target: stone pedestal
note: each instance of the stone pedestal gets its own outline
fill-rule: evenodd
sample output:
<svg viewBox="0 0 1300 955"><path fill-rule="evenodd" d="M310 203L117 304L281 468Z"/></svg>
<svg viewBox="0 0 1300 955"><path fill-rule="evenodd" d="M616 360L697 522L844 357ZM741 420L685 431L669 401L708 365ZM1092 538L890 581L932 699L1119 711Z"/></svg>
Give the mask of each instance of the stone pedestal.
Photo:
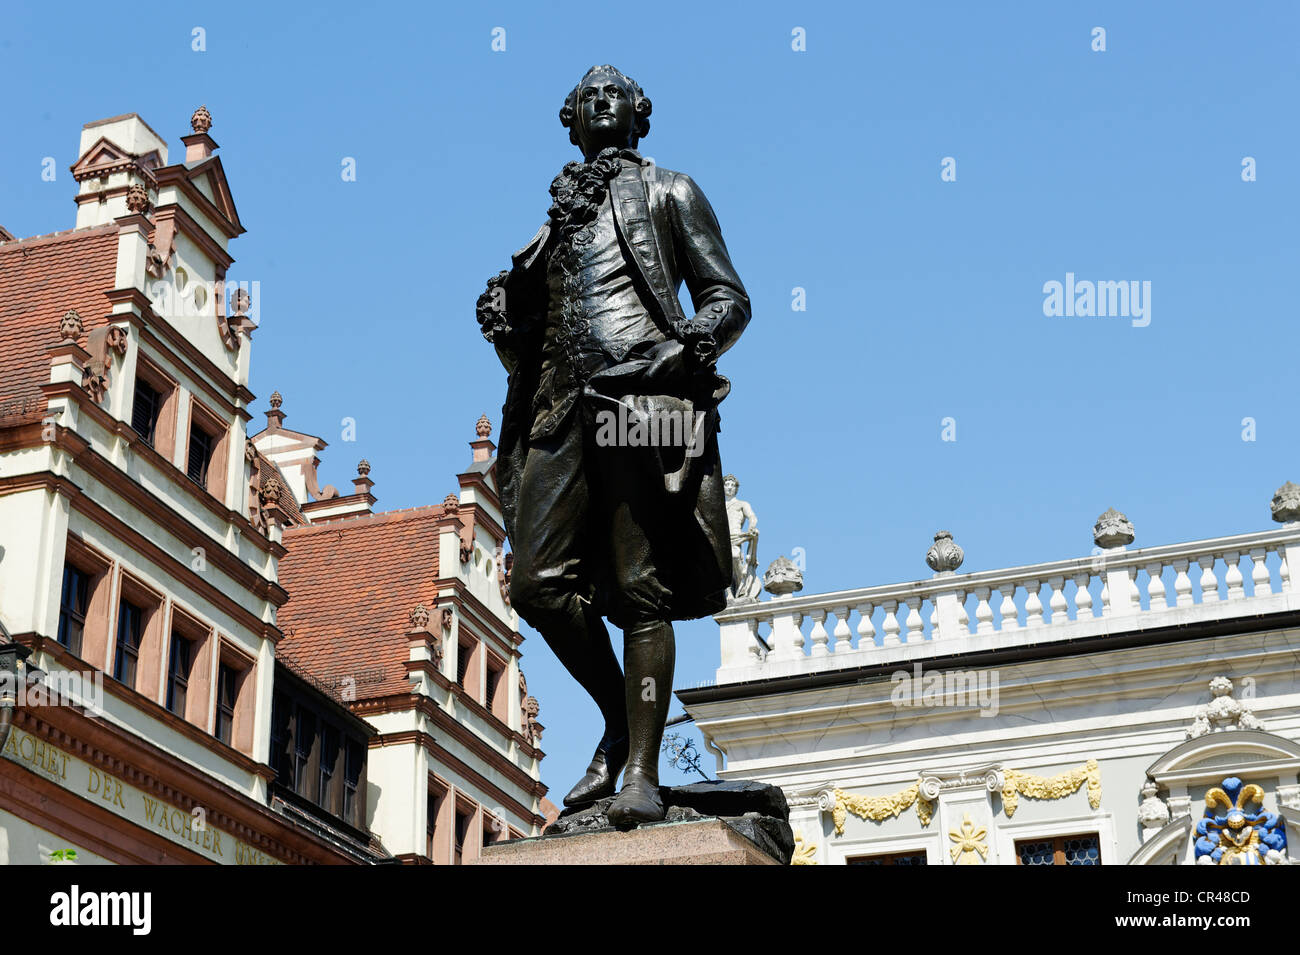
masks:
<svg viewBox="0 0 1300 955"><path fill-rule="evenodd" d="M711 781L684 786L660 788L667 813L664 821L621 832L610 825L606 814L614 798L604 799L583 810L567 810L542 836L485 846L478 863L559 865L662 864L788 865L795 846L784 795L778 787L746 781Z"/></svg>
<svg viewBox="0 0 1300 955"><path fill-rule="evenodd" d="M702 819L687 822L659 823L626 832L608 830L560 836L544 836L485 846L478 863L488 865L778 865L782 863L721 819Z"/></svg>

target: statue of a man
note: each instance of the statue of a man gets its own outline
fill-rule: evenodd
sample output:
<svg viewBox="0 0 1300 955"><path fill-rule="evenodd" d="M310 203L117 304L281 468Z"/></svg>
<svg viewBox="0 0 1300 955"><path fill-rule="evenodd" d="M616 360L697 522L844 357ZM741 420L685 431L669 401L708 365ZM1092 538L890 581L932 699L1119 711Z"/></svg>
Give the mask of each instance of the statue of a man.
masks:
<svg viewBox="0 0 1300 955"><path fill-rule="evenodd" d="M591 68L567 97L559 116L585 161L568 163L552 184L548 221L479 298L478 320L509 374L497 469L503 510L515 557L510 583L511 604L543 637L569 672L595 700L605 727L588 770L563 800L572 808L618 793L608 817L624 827L665 817L658 782L659 752L670 700L675 653L672 621L710 615L724 609L732 562L717 440L717 408L730 386L716 371L716 358L735 342L751 317L748 297L732 265L711 206L689 176L654 165L635 150L649 129L650 101L635 81L608 65ZM624 668L620 668L602 617L624 631ZM684 281L695 313L688 319L677 297Z"/></svg>
<svg viewBox="0 0 1300 955"><path fill-rule="evenodd" d="M740 485L735 475L727 474L723 480L731 546L732 572L731 597L733 601L757 600L761 593L761 583L756 575L757 563L758 524L756 515L749 503L737 497Z"/></svg>

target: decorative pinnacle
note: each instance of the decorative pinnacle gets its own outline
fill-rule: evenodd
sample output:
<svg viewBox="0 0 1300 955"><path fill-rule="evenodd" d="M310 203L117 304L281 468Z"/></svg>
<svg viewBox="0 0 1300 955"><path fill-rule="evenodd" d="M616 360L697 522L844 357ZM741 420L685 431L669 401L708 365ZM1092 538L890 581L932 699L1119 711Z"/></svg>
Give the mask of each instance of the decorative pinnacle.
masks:
<svg viewBox="0 0 1300 955"><path fill-rule="evenodd" d="M934 535L934 542L926 555L926 563L937 573L949 573L959 569L964 559L964 552L962 548L954 543L951 532L941 530Z"/></svg>
<svg viewBox="0 0 1300 955"><path fill-rule="evenodd" d="M489 438L492 432L492 425L490 420L484 413L476 423L476 432L479 438Z"/></svg>
<svg viewBox="0 0 1300 955"><path fill-rule="evenodd" d="M430 613L423 603L419 603L409 614L409 619L412 629L419 630L426 629L430 619Z"/></svg>
<svg viewBox="0 0 1300 955"><path fill-rule="evenodd" d="M60 328L60 340L69 339L76 341L84 332L84 323L78 312L74 309L69 309L61 319Z"/></svg>
<svg viewBox="0 0 1300 955"><path fill-rule="evenodd" d="M277 391L273 392L269 399L270 406L273 410L277 410L281 407L282 401L282 395Z"/></svg>
<svg viewBox="0 0 1300 955"><path fill-rule="evenodd" d="M777 557L769 566L764 575L764 588L775 597L787 596L803 589L803 573L796 564L783 555Z"/></svg>
<svg viewBox="0 0 1300 955"><path fill-rule="evenodd" d="M132 183L128 188L126 199L126 204L129 211L134 214L139 214L143 213L148 203L148 195L144 186L138 183Z"/></svg>
<svg viewBox="0 0 1300 955"><path fill-rule="evenodd" d="M207 133L212 127L212 118L205 104L201 106L192 113L191 120L190 119L192 130L196 133Z"/></svg>
<svg viewBox="0 0 1300 955"><path fill-rule="evenodd" d="M1300 487L1287 480L1276 492L1272 499L1271 506L1272 520L1281 523L1287 523L1300 521Z"/></svg>
<svg viewBox="0 0 1300 955"><path fill-rule="evenodd" d="M1112 507L1099 517L1094 527L1094 541L1097 546L1108 549L1125 546L1133 542L1135 535L1134 526L1125 515Z"/></svg>
<svg viewBox="0 0 1300 955"><path fill-rule="evenodd" d="M357 465L358 476L365 477L370 473L371 467L370 463L364 458Z"/></svg>
<svg viewBox="0 0 1300 955"><path fill-rule="evenodd" d="M459 508L459 499L457 495L453 493L449 493L444 499L443 504L444 508L451 514L457 513Z"/></svg>

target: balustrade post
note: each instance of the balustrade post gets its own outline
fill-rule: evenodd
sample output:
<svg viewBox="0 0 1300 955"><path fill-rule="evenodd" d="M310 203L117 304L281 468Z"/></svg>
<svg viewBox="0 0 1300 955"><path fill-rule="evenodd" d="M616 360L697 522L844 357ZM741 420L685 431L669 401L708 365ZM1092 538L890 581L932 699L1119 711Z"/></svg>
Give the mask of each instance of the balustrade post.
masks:
<svg viewBox="0 0 1300 955"><path fill-rule="evenodd" d="M848 652L852 650L851 637L852 633L848 624L850 608L845 606L832 609L837 621L832 634L834 641L833 645L830 649L832 653Z"/></svg>
<svg viewBox="0 0 1300 955"><path fill-rule="evenodd" d="M752 648L756 646L755 631L750 618L728 621L720 624L721 659L721 668L750 666L754 662Z"/></svg>
<svg viewBox="0 0 1300 955"><path fill-rule="evenodd" d="M931 639L940 639L969 636L969 629L961 622L965 593L954 590L934 594L932 598L934 609L932 621Z"/></svg>
<svg viewBox="0 0 1300 955"><path fill-rule="evenodd" d="M826 630L824 624L828 612L823 609L816 609L809 612L814 622L810 637L811 641L811 656L825 656L829 654L829 635Z"/></svg>
<svg viewBox="0 0 1300 955"><path fill-rule="evenodd" d="M901 627L896 615L899 603L897 600L889 599L881 602L881 606L885 611L885 617L882 624L882 646L886 648L901 645L900 635Z"/></svg>

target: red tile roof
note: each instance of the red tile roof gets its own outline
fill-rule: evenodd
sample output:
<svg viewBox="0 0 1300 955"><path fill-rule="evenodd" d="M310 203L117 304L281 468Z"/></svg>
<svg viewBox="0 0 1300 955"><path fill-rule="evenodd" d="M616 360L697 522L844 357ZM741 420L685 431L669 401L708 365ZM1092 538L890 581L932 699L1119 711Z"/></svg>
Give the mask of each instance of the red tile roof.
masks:
<svg viewBox="0 0 1300 955"><path fill-rule="evenodd" d="M410 687L404 668L409 655L405 632L410 628L409 613L422 602L434 617L430 627L439 626L433 611L437 595L433 582L439 577L438 523L446 511L441 505L386 512L285 529L283 543L289 552L279 562L279 581L291 596L278 613L278 625L285 634L276 651L329 686L337 685L348 676L354 680L357 700L408 692Z"/></svg>
<svg viewBox="0 0 1300 955"><path fill-rule="evenodd" d="M113 224L0 243L0 423L39 416L47 405L39 387L49 380L49 359L45 349L59 340L59 322L66 311L73 308L81 315L86 333L105 324L110 305L105 295L115 287L118 227Z"/></svg>

